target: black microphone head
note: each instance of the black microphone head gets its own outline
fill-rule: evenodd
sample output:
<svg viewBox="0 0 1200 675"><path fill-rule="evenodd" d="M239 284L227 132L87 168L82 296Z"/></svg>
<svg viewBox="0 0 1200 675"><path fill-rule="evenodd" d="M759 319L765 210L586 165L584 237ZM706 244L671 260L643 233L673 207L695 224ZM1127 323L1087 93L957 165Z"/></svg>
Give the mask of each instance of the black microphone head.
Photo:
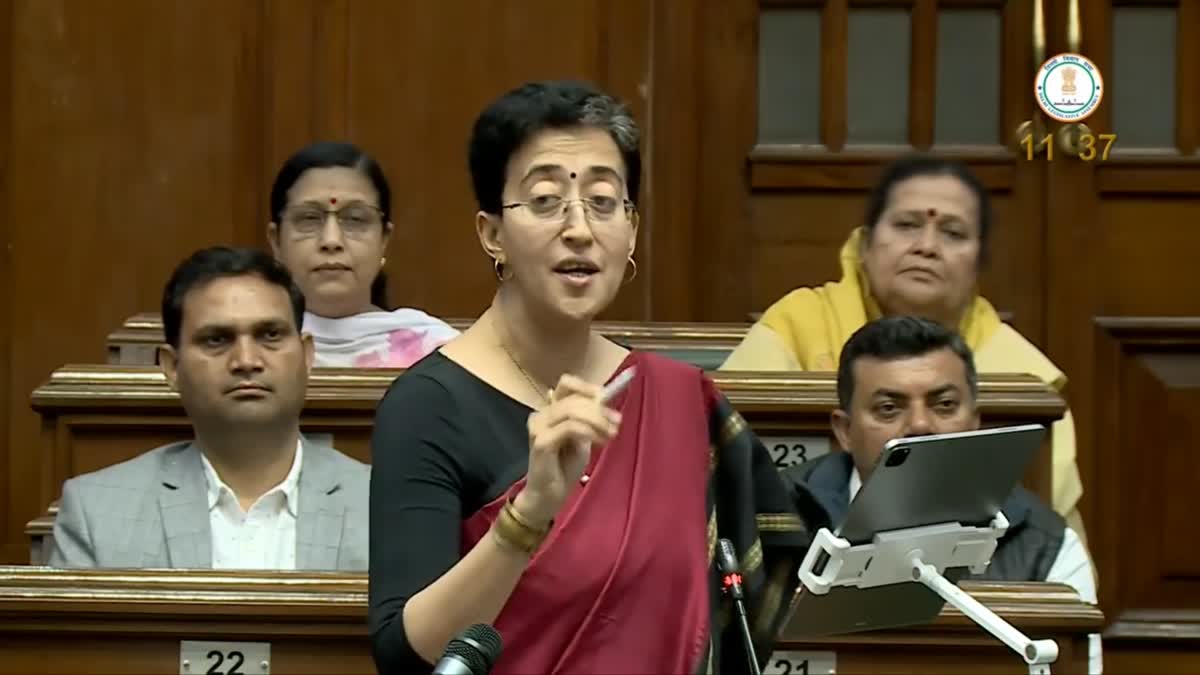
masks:
<svg viewBox="0 0 1200 675"><path fill-rule="evenodd" d="M719 540L717 549L718 569L725 574L738 573L739 567L735 548L729 539L723 538Z"/></svg>
<svg viewBox="0 0 1200 675"><path fill-rule="evenodd" d="M446 650L446 654L454 654L466 660L472 672L481 675L490 671L501 653L503 646L502 638L496 629L490 625L479 623L469 627L449 643Z"/></svg>

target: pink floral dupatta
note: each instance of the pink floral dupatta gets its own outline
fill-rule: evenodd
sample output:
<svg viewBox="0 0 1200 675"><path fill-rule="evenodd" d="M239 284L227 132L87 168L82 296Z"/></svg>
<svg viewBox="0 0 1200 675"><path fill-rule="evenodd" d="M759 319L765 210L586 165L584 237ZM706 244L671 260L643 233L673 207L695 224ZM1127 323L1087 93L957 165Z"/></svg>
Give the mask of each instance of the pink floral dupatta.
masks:
<svg viewBox="0 0 1200 675"><path fill-rule="evenodd" d="M319 367L394 368L407 368L457 335L459 331L440 320L416 309L402 308L391 311L366 312L352 316L332 319L306 312L304 319L304 331L313 335L316 353L315 365Z"/></svg>

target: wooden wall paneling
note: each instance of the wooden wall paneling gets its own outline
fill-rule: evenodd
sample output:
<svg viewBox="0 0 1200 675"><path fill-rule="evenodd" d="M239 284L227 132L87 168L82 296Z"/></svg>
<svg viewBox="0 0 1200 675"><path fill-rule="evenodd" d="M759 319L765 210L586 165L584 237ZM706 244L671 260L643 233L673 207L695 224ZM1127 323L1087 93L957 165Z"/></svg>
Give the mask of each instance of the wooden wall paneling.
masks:
<svg viewBox="0 0 1200 675"><path fill-rule="evenodd" d="M698 162L699 173L691 193L697 205L693 222L688 223L693 243L692 258L688 261L693 291L693 321L746 321L748 280L756 274L749 255L747 156L755 141L757 85L757 43L758 13L754 0L708 0L700 20L698 89L702 92L701 105L695 112L701 119Z"/></svg>
<svg viewBox="0 0 1200 675"><path fill-rule="evenodd" d="M1062 153L1045 164L1048 260L1046 298L1049 354L1072 381L1066 393L1076 417L1078 460L1085 488L1082 511L1098 567L1102 609L1114 622L1106 638L1106 673L1144 672L1145 664L1133 665L1150 650L1172 660L1155 660L1155 668L1167 672L1181 667L1180 655L1194 647L1198 636L1196 609L1200 604L1200 552L1190 538L1177 536L1180 513L1190 514L1196 471L1193 454L1200 441L1193 419L1198 405L1196 367L1200 347L1195 316L1200 314L1200 281L1191 273L1200 232L1186 225L1200 220L1200 160L1184 146L1195 123L1178 117L1173 147L1139 148L1122 145L1121 135L1133 130L1114 128L1113 102L1125 85L1114 69L1114 4L1108 0L1082 0L1082 52L1096 63L1105 78L1106 98L1086 124L1094 134L1117 133L1117 140L1108 160L1085 161ZM1176 95L1190 102L1198 69L1192 46L1177 52ZM1048 4L1051 52L1066 51L1067 1ZM1176 22L1195 17L1194 1L1156 3L1177 8ZM1181 99L1176 111L1191 109Z"/></svg>
<svg viewBox="0 0 1200 675"><path fill-rule="evenodd" d="M1033 7L1031 2L1006 3L1002 8L1002 89L999 140L1015 153L1017 170L1013 174L1012 194L1021 196L1002 213L1003 204L999 204L993 219L996 225L992 244L993 258L986 266L980 287L1000 308L1013 311L1013 324L1022 334L1044 350L1046 345L1046 312L1050 311L1045 296L1047 260L1044 204L1045 194L1045 163L1038 158L1028 162L1016 133L1023 122L1040 113L1031 94L1031 83L1040 64L1033 63Z"/></svg>
<svg viewBox="0 0 1200 675"><path fill-rule="evenodd" d="M1161 610L1131 610L1123 613L1123 620L1109 627L1104 633L1105 646L1104 663L1105 672L1117 675L1139 675L1151 671L1158 675L1192 675L1200 671L1200 618L1195 611Z"/></svg>
<svg viewBox="0 0 1200 675"><path fill-rule="evenodd" d="M1200 318L1097 317L1093 326L1096 337L1095 365L1097 400L1093 491L1104 506L1101 517L1091 521L1094 532L1092 551L1102 570L1100 589L1105 612L1112 623L1105 635L1106 653L1132 652L1137 655L1184 652L1200 644L1200 547L1193 536L1195 508L1191 498L1200 469L1200 428L1195 411L1200 410ZM1138 669L1110 670L1105 671L1135 673ZM1190 664L1200 663L1193 653Z"/></svg>
<svg viewBox="0 0 1200 675"><path fill-rule="evenodd" d="M305 145L320 140L356 140L348 137L347 81L349 65L348 30L350 0L262 0L263 23L260 68L264 76L261 93L262 106L259 118L261 126L262 162L255 169L261 188L253 210L258 244L266 246L266 226L272 216L269 212L269 191L276 172L286 158ZM374 153L374 148L365 147L367 153Z"/></svg>
<svg viewBox="0 0 1200 675"><path fill-rule="evenodd" d="M477 316L487 304L495 283L491 266L476 242L473 221L475 207L466 166L467 138L475 116L486 102L518 82L511 62L525 54L514 41L521 33L494 2L468 3L428 3L417 13L408 3L370 2L350 4L348 23L348 66L344 94L349 111L346 136L371 151L381 161L392 184L394 232L388 256L389 289L392 303L421 308L440 316ZM575 30L565 33L550 14L541 46L556 54L554 61L568 70L582 66L585 39L563 48L566 35L576 37ZM428 261L438 261L443 271L433 274ZM573 13L556 15L562 21L574 20Z"/></svg>
<svg viewBox="0 0 1200 675"><path fill-rule="evenodd" d="M662 148L662 152L649 152L643 167L643 192L649 195L642 200L639 250L635 256L650 296L645 300L649 315L657 320L682 321L697 314L697 284L702 284L696 263L705 243L701 229L706 225L699 186L701 155L709 141L702 138L702 124L714 102L705 97L700 80L703 70L698 62L709 46L700 34L701 22L713 6L696 3L654 2L650 4L648 93L643 143L645 148Z"/></svg>
<svg viewBox="0 0 1200 675"><path fill-rule="evenodd" d="M597 32L594 80L610 92L622 98L630 108L642 131L641 149L643 162L640 201L652 200L655 191L651 173L655 164L655 142L652 131L652 97L656 95L653 85L654 49L654 29L670 27L672 31L686 30L683 26L655 21L654 13L662 10L657 3L646 0L599 0L595 7L595 19L592 24ZM639 243L634 258L639 268L636 276L622 288L613 305L604 313L603 318L617 320L648 320L654 316L654 287L657 270L670 276L672 270L680 266L669 238L660 257L655 254L659 251L655 234L669 237L673 230L644 222L639 227Z"/></svg>
<svg viewBox="0 0 1200 675"><path fill-rule="evenodd" d="M647 68L647 3L625 0L615 5L595 0L573 4L567 12L560 3L543 0L513 4L496 0L476 2L420 3L418 13L411 2L349 2L346 81L347 136L378 156L393 183L393 216L397 229L390 249L387 270L394 302L423 308L442 316L477 316L490 302L496 283L491 263L480 249L474 227L475 204L466 163L467 144L473 121L485 105L502 93L531 79L588 79L630 103L643 126L647 122L640 92ZM611 318L630 318L641 314L636 282L619 299Z"/></svg>
<svg viewBox="0 0 1200 675"><path fill-rule="evenodd" d="M351 3L347 0L265 0L266 48L264 55L264 69L272 75L267 84L267 112L269 146L267 171L272 176L284 159L298 148L312 141L342 139L348 128L347 86L349 66L348 25Z"/></svg>
<svg viewBox="0 0 1200 675"><path fill-rule="evenodd" d="M911 11L912 29L912 56L910 64L910 93L908 115L910 144L916 149L927 150L934 144L938 30L938 11L937 0L914 0Z"/></svg>
<svg viewBox="0 0 1200 675"><path fill-rule="evenodd" d="M1172 202L1182 196L1186 197L1197 192L1196 179L1197 162L1194 158L1170 156L1161 158L1128 156L1122 157L1118 155L1116 159L1096 168L1094 178L1096 192L1114 199L1120 198L1126 204L1132 207L1140 205L1155 207L1160 203L1166 203L1169 209ZM1175 296L1162 296L1157 300L1170 301ZM1174 207L1188 208L1186 204L1175 203ZM1159 221L1162 226L1169 225L1170 221Z"/></svg>
<svg viewBox="0 0 1200 675"><path fill-rule="evenodd" d="M0 429L8 429L10 424L11 365L10 336L14 322L11 296L13 289L12 264L12 215L9 189L13 167L10 150L12 97L11 89L13 30L13 0L0 0ZM0 496L0 561L7 561L8 526L9 500ZM0 433L0 467L8 467L6 439ZM9 488L0 480L0 495Z"/></svg>
<svg viewBox="0 0 1200 675"><path fill-rule="evenodd" d="M1035 113L1039 112L1030 90L1031 82L1040 64L1034 63L1033 52L1033 3L1006 3L1003 10L1002 94L1001 127L997 131L1002 142L1008 142L1015 151L1021 151L1016 131L1021 123L1032 118Z"/></svg>
<svg viewBox="0 0 1200 675"><path fill-rule="evenodd" d="M259 133L261 4L234 0L200 4L141 0L117 3L14 1L9 5L12 41L5 43L9 87L8 164L21 170L7 175L6 222L21 224L9 232L13 256L6 270L15 293L6 316L15 316L10 337L9 421L7 427L5 560L25 559L19 536L24 523L43 508L30 497L37 469L37 419L28 406L29 394L57 366L68 361L103 361L103 337L131 313L158 306L163 281L179 259L196 248L216 243L250 242L261 225L261 186L253 175L263 164L255 136Z"/></svg>
<svg viewBox="0 0 1200 675"><path fill-rule="evenodd" d="M1091 320L1095 313L1094 289L1102 282L1108 262L1097 258L1094 251L1095 222L1101 215L1094 199L1078 199L1074 194L1095 195L1094 173L1083 163L1071 161L1060 152L1054 161L1041 160L1045 170L1045 203L1047 226L1046 286L1047 334L1046 346L1049 355L1068 377L1066 396L1076 421L1077 460L1084 488L1080 509L1086 528L1101 527L1105 516L1093 506L1099 502L1094 469L1098 458L1093 427L1093 360ZM1083 32L1081 51L1096 62L1102 73L1110 71L1111 60L1108 56L1107 0L1088 0L1080 5ZM1049 2L1047 6L1048 55L1064 51L1067 6ZM1107 131L1111 98L1109 94L1087 123L1097 133ZM1100 591L1103 597L1112 570L1097 560ZM1101 540L1088 542L1093 549L1104 545ZM1048 131L1054 132L1056 125L1048 122ZM1106 82L1110 95L1113 82Z"/></svg>
<svg viewBox="0 0 1200 675"><path fill-rule="evenodd" d="M822 12L821 95L821 113L820 126L821 142L828 151L838 152L844 148L847 136L847 93L848 27L848 0L826 0Z"/></svg>
<svg viewBox="0 0 1200 675"><path fill-rule="evenodd" d="M1174 150L1121 148L1120 131L1112 126L1112 99L1121 82L1106 78L1108 95L1087 123L1094 134L1115 132L1119 135L1109 160L1088 162L1062 157L1046 164L1049 264L1047 274L1048 342L1051 355L1072 380L1067 396L1077 414L1081 469L1085 485L1092 484L1098 418L1091 409L1110 394L1093 381L1093 316L1200 315L1200 284L1193 275L1176 273L1193 265L1191 253L1199 243L1197 230L1180 225L1200 219L1200 160ZM1106 0L1083 0L1083 52L1095 61L1102 73L1112 73L1112 5ZM1084 512L1086 522L1105 518L1104 502L1085 491ZM1057 15L1051 25L1065 26L1065 7L1056 5ZM1187 86L1183 78L1200 71L1195 69L1177 74L1180 85Z"/></svg>
<svg viewBox="0 0 1200 675"><path fill-rule="evenodd" d="M1200 0L1181 0L1178 7L1175 39L1177 51L1176 67L1178 73L1176 95L1176 118L1177 122L1176 139L1178 149L1182 155L1200 154L1200 42L1194 39L1196 26L1200 26Z"/></svg>
<svg viewBox="0 0 1200 675"><path fill-rule="evenodd" d="M229 151L234 163L229 168L227 195L231 198L230 213L226 216L231 230L230 240L218 243L250 247L265 246L265 204L270 188L269 178L264 177L262 168L266 161L264 139L274 120L264 115L268 108L266 86L271 76L265 69L266 60L265 47L267 34L265 0L244 1L232 7L224 20L232 37L227 39L231 68L225 86L231 105L228 134L232 143ZM206 75L214 78L213 87L220 86L219 75L211 65L204 64ZM159 280L159 289L167 278L165 273Z"/></svg>

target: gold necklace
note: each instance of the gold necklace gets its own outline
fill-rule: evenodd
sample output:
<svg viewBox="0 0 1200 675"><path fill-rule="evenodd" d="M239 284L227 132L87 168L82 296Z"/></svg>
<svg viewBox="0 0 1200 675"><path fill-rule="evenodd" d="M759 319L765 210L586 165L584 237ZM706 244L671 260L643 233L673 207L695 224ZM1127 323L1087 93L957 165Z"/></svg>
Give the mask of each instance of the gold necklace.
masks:
<svg viewBox="0 0 1200 675"><path fill-rule="evenodd" d="M522 375L532 389L546 405L549 405L550 401L546 393L547 389L539 386L536 380L522 365L505 343L504 339L493 315L488 315L495 333L496 332L499 344L510 360Z"/></svg>
<svg viewBox="0 0 1200 675"><path fill-rule="evenodd" d="M513 364L523 376L529 385L538 395L547 406L551 403L545 391L524 367L506 345L493 315L488 316L494 331L497 335L498 341L501 347ZM586 468L579 479L580 485L585 486L589 483L591 471Z"/></svg>

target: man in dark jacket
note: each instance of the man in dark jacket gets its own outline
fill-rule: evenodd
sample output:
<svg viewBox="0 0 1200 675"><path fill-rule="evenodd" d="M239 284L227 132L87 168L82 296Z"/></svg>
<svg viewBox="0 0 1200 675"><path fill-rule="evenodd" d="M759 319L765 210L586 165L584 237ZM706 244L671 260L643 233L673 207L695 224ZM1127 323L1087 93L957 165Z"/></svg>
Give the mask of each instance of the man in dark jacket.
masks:
<svg viewBox="0 0 1200 675"><path fill-rule="evenodd" d="M840 525L864 480L868 479L886 443L895 438L977 430L981 424L977 406L977 376L971 351L959 335L931 321L904 316L880 319L868 323L851 336L841 352L837 379L839 406L830 419L839 445L844 449L784 470L784 479L795 485L805 485L828 512L830 530ZM1096 603L1095 583L1087 550L1061 517L1026 489L1018 487L1001 507L1011 526L1000 540L983 579L1019 581L1055 581L1073 586L1085 602ZM1093 673L1099 665L1099 640L1093 639Z"/></svg>

